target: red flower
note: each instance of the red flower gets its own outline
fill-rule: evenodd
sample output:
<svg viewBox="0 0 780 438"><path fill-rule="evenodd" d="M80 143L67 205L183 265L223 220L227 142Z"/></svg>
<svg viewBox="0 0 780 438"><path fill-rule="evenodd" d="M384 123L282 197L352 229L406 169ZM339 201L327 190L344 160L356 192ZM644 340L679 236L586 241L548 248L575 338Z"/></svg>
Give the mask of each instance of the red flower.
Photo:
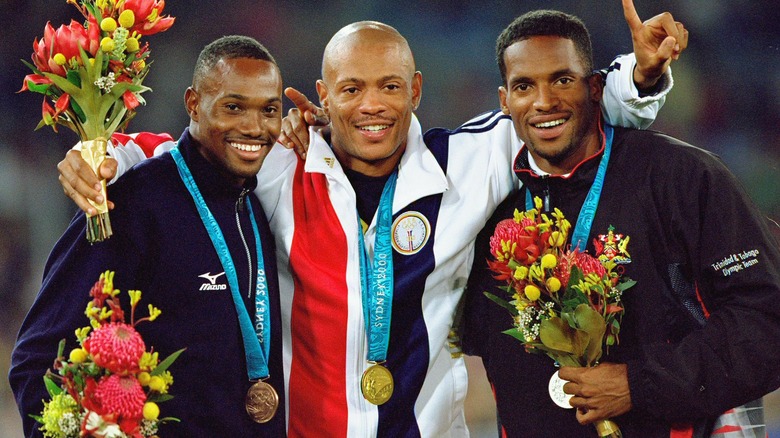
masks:
<svg viewBox="0 0 780 438"><path fill-rule="evenodd" d="M25 76L23 83L23 87L17 92L21 92L30 90L30 82L33 86L40 85L51 85L53 82L44 76L36 74L30 74Z"/></svg>
<svg viewBox="0 0 780 438"><path fill-rule="evenodd" d="M490 240L491 253L498 259L512 259L524 265L529 266L535 262L545 248L542 248L537 244L542 242L537 231L528 231L527 226L535 224L525 220L521 223L517 223L514 219L505 219L498 223L494 233ZM513 249L510 245L509 252L505 252L502 247L502 242L515 244Z"/></svg>
<svg viewBox="0 0 780 438"><path fill-rule="evenodd" d="M602 277L606 274L606 270L599 260L586 253L576 250L574 251L568 251L561 255L559 259L558 264L555 270L555 276L559 278L562 285L568 285L571 270L573 266L578 267L584 276L594 273L600 277Z"/></svg>
<svg viewBox="0 0 780 438"><path fill-rule="evenodd" d="M124 432L132 432L143 416L143 407L146 401L146 396L142 387L136 378L132 376L123 376L112 374L100 380L94 392L94 397L99 406L97 412L104 416L118 416L118 423Z"/></svg>
<svg viewBox="0 0 780 438"><path fill-rule="evenodd" d="M130 325L119 322L104 325L94 331L84 343L84 347L93 357L95 364L107 369L113 373L125 373L138 371L138 362L146 348L143 340L139 333Z"/></svg>
<svg viewBox="0 0 780 438"><path fill-rule="evenodd" d="M65 77L65 68L54 61L54 55L61 54L68 60L75 58L80 62L81 61L79 46L93 57L99 48L100 30L94 18L90 16L87 30L82 24L72 20L68 26L62 25L56 30L47 22L44 32L44 36L40 41L36 39L33 44L34 52L32 56L33 63L41 72L50 72Z"/></svg>
<svg viewBox="0 0 780 438"><path fill-rule="evenodd" d="M126 0L121 11L130 10L134 13L135 19L135 23L130 30L135 31L142 35L150 35L164 31L173 25L175 18L167 16L163 18L162 14L165 4L165 0Z"/></svg>

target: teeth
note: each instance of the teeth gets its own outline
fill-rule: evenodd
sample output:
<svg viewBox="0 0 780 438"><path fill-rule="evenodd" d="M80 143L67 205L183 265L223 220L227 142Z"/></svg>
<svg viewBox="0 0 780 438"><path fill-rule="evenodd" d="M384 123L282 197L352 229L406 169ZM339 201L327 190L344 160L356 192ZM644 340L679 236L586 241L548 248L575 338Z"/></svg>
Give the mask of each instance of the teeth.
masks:
<svg viewBox="0 0 780 438"><path fill-rule="evenodd" d="M231 146L237 149L244 151L251 152L255 152L259 151L262 147L262 145L249 145L245 144L231 143Z"/></svg>
<svg viewBox="0 0 780 438"><path fill-rule="evenodd" d="M549 128L557 126L563 124L565 121L565 119L560 119L552 121L535 124L534 126L538 128Z"/></svg>
<svg viewBox="0 0 780 438"><path fill-rule="evenodd" d="M389 125L367 125L369 126L365 126L359 127L359 129L364 130L375 132L380 131L389 127Z"/></svg>

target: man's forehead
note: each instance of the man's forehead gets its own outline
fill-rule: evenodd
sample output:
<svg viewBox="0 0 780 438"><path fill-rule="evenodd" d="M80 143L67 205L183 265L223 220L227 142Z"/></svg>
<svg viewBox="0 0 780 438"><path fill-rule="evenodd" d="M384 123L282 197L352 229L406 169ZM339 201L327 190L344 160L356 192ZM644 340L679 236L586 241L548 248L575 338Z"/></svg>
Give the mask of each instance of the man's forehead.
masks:
<svg viewBox="0 0 780 438"><path fill-rule="evenodd" d="M506 48L504 55L504 60L508 73L514 71L533 72L540 73L546 70L560 70L564 69L575 70L584 70L583 63L572 40L566 38L551 36L537 36L517 41Z"/></svg>

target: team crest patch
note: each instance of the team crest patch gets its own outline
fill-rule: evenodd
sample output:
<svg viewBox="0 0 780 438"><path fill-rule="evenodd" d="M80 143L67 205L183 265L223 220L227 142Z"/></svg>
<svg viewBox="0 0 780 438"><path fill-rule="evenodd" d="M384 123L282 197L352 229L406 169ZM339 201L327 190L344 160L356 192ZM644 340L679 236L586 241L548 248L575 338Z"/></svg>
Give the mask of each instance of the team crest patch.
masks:
<svg viewBox="0 0 780 438"><path fill-rule="evenodd" d="M630 237L624 234L616 233L614 227L610 224L607 234L598 235L593 241L596 252L596 256L602 263L610 260L617 264L626 264L631 263L630 255L627 249L629 243Z"/></svg>
<svg viewBox="0 0 780 438"><path fill-rule="evenodd" d="M412 211L401 214L392 224L392 247L399 253L405 255L411 255L416 253L425 246L429 238L431 230L430 224L427 218L419 212Z"/></svg>

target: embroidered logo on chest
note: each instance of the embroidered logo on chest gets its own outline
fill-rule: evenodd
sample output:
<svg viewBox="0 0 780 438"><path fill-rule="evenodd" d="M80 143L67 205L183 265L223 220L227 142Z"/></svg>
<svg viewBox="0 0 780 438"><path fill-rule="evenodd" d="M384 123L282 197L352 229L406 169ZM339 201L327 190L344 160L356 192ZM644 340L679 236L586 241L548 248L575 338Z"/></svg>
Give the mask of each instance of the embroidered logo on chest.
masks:
<svg viewBox="0 0 780 438"><path fill-rule="evenodd" d="M606 234L602 234L593 240L596 252L596 256L602 263L610 260L617 264L626 264L631 263L630 255L627 249L630 240L630 236L615 232L615 228L611 224Z"/></svg>
<svg viewBox="0 0 780 438"><path fill-rule="evenodd" d="M429 239L431 228L429 221L422 213L411 211L402 214L392 223L392 247L399 253L405 255L411 255L416 253L422 249Z"/></svg>
<svg viewBox="0 0 780 438"><path fill-rule="evenodd" d="M209 272L197 276L208 280L208 282L204 282L199 289L201 291L210 291L227 290L227 284L216 284L217 279L221 276L225 274L225 272L218 273L213 275Z"/></svg>

